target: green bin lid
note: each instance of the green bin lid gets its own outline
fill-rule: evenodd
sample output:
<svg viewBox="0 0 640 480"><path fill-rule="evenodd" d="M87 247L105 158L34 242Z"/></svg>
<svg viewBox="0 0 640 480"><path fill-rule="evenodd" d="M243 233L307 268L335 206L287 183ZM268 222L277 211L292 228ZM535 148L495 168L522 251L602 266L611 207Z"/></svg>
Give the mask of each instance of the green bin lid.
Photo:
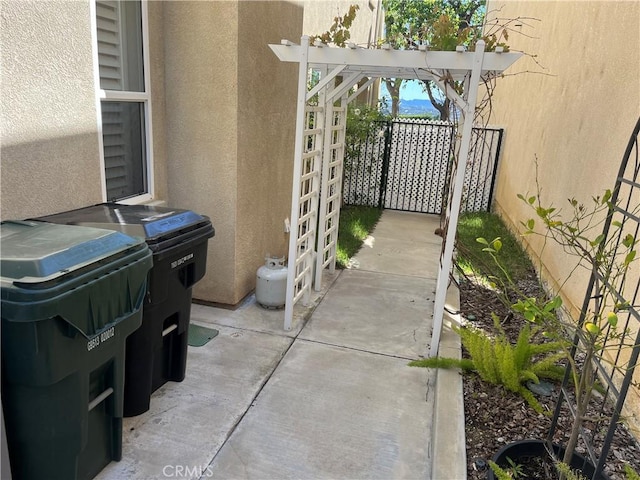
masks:
<svg viewBox="0 0 640 480"><path fill-rule="evenodd" d="M62 225L33 221L5 221L0 224L0 275L3 289L16 282L23 286L48 282L70 274L142 243L143 241L115 231L94 228Z"/></svg>
<svg viewBox="0 0 640 480"><path fill-rule="evenodd" d="M88 338L117 323L131 319L141 308L146 290L146 276L152 265L152 253L143 239L130 237L120 232L86 227L61 225L35 221L7 221L0 223L0 289L2 308L2 321L23 322L35 322L58 317Z"/></svg>

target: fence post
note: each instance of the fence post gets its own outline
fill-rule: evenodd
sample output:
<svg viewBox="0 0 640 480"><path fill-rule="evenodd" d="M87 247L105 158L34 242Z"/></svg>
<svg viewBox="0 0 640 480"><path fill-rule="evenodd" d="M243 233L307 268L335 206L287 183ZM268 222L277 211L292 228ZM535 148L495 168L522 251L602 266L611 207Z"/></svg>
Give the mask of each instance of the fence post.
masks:
<svg viewBox="0 0 640 480"><path fill-rule="evenodd" d="M491 211L492 204L494 191L497 175L498 164L501 152L502 141L504 132L503 127L498 130L498 140L496 149L496 153L494 159L492 174L492 178L490 188L488 199L487 207L487 211Z"/></svg>
<svg viewBox="0 0 640 480"><path fill-rule="evenodd" d="M390 156L392 133L394 123L391 121L387 121L385 126L384 135L385 140L383 158L383 162L381 176L381 181L379 194L378 209L383 209L384 208L386 193Z"/></svg>

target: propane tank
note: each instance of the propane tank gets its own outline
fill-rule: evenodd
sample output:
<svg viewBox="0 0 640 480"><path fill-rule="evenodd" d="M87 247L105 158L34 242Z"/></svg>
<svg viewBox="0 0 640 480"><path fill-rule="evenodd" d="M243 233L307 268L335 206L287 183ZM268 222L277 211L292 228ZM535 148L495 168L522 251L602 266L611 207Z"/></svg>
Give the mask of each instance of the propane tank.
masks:
<svg viewBox="0 0 640 480"><path fill-rule="evenodd" d="M286 291L287 269L284 265L284 257L280 258L267 256L265 259L265 265L261 266L257 271L257 277L255 294L257 303L266 308L280 308L284 306L286 302Z"/></svg>

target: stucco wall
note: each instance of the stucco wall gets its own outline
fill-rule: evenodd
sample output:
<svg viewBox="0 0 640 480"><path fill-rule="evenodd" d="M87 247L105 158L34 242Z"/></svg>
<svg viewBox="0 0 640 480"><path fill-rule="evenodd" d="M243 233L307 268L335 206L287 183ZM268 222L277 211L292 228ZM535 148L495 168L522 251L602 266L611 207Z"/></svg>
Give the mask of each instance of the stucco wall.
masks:
<svg viewBox="0 0 640 480"><path fill-rule="evenodd" d="M262 263L265 253L284 254L284 221L289 209L294 138L296 75L295 67L284 65L267 49L266 42L279 43L280 38L301 36L302 10L291 2L167 2L164 6L165 83L167 169L169 180L168 205L194 210L210 216L217 233L210 243L206 277L194 287L194 299L234 305L255 288L255 272Z"/></svg>
<svg viewBox="0 0 640 480"><path fill-rule="evenodd" d="M506 129L500 169L496 187L496 207L514 226L530 216L516 196L520 193L535 193L536 157L538 164L538 177L543 189L543 202L566 207L568 198L573 197L583 202L613 186L621 158L640 111L640 52L635 48L627 48L631 39L640 39L640 4L633 2L542 2L538 1L510 2L491 2L489 10L500 8L502 18L531 17L542 21L525 21L536 28L522 27L520 31L535 38L512 33L509 40L510 47L535 55L542 68L530 58L520 59L507 73L531 71L499 79L493 102L493 123L504 125ZM553 280L560 282L568 275L572 262L560 249L547 246L543 263ZM577 282L575 278L565 287L569 297L579 304L586 280L584 276ZM542 249L542 241L533 237L526 237L534 253Z"/></svg>
<svg viewBox="0 0 640 480"><path fill-rule="evenodd" d="M287 255L288 235L284 231L284 220L290 216L295 136L295 124L298 64L280 62L268 47L269 43L278 44L282 38L301 37L302 9L285 2L242 1L239 6L238 79L238 159L236 253L237 301L255 288L256 271L268 253L280 257Z"/></svg>
<svg viewBox="0 0 640 480"><path fill-rule="evenodd" d="M533 215L515 195L536 192L536 158L543 203L568 209L567 199L573 197L584 203L614 185L616 174L630 135L640 112L640 52L637 47L637 40L640 36L640 6L637 2L575 1L491 1L487 10L498 10L501 18L529 17L509 37L510 48L536 55L538 64L531 58L520 59L507 73L526 72L500 79L493 98L493 123L503 125L506 129L500 168L497 180L495 208L515 230L521 222ZM556 287L570 277L563 287L565 302L577 310L585 293L587 275L585 271L570 272L575 260L553 244L543 245L542 238L527 236L523 240L534 257L541 255L540 270L551 286ZM630 402L638 407L640 401L637 389L630 394Z"/></svg>
<svg viewBox="0 0 640 480"><path fill-rule="evenodd" d="M347 13L351 5L359 6L354 23L350 29L351 41L364 47L368 47L370 42L374 42L379 36L380 27L382 23L381 0L305 0L301 2L304 6L304 17L303 34L308 35L320 35L331 28L335 16L343 16ZM299 38L288 38L295 43L299 43Z"/></svg>
<svg viewBox="0 0 640 480"><path fill-rule="evenodd" d="M167 149L167 135L165 82L164 31L164 4L168 2L158 1L149 1L148 6L149 52L151 103L153 145L152 150L153 154L154 194L154 200L166 201L168 197Z"/></svg>
<svg viewBox="0 0 640 480"><path fill-rule="evenodd" d="M194 296L224 303L234 303L235 263L235 241L237 194L237 2L166 2L164 7L165 92L169 192L168 202L170 206L190 209L209 216L216 230L216 237L210 242L206 277L195 286Z"/></svg>
<svg viewBox="0 0 640 480"><path fill-rule="evenodd" d="M9 1L1 2L1 33L2 55L1 84L1 186L0 201L2 219L18 219L52 213L93 204L102 200L89 3L74 1Z"/></svg>

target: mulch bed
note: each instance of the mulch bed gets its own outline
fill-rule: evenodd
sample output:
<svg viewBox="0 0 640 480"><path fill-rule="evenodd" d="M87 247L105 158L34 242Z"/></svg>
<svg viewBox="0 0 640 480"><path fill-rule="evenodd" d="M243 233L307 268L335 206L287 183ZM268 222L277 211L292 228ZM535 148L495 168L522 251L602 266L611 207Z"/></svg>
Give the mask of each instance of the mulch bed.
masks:
<svg viewBox="0 0 640 480"><path fill-rule="evenodd" d="M545 439L551 423L550 416L536 413L520 396L508 391L500 386L495 386L482 381L475 373L464 374L464 393L468 474L470 480L487 478L488 462L502 446L511 442L524 439ZM461 315L471 323L488 331L493 331L492 311L505 320L502 325L507 335L512 341L516 339L524 320L511 314L492 291L468 279L463 278L460 283ZM613 480L626 478L623 469L626 462L640 473L640 445L624 427L620 427L613 441L605 472ZM519 287L532 296L542 293L539 285L532 273L530 278L519 283ZM537 397L545 410L552 413L555 406L556 393L549 397ZM570 429L570 414L566 411L559 419L559 436ZM575 451L584 454L584 447L579 445ZM532 475L517 478L550 478ZM553 391L558 392L558 385Z"/></svg>

